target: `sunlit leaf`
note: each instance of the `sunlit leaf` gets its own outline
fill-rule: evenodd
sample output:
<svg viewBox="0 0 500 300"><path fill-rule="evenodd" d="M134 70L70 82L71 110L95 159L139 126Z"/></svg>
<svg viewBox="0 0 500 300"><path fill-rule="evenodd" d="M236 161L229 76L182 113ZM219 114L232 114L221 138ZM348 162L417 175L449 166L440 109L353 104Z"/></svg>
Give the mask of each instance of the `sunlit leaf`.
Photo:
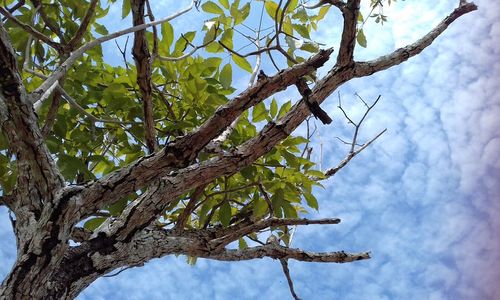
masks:
<svg viewBox="0 0 500 300"><path fill-rule="evenodd" d="M361 47L366 48L367 46L367 41L363 31L363 29L360 29L357 34L356 38L357 42Z"/></svg>
<svg viewBox="0 0 500 300"><path fill-rule="evenodd" d="M206 1L202 6L203 11L210 13L217 14L223 14L224 12L217 4L211 1Z"/></svg>
<svg viewBox="0 0 500 300"><path fill-rule="evenodd" d="M232 54L234 55L231 55L233 62L242 69L250 73L252 73L252 67L246 58L236 55Z"/></svg>

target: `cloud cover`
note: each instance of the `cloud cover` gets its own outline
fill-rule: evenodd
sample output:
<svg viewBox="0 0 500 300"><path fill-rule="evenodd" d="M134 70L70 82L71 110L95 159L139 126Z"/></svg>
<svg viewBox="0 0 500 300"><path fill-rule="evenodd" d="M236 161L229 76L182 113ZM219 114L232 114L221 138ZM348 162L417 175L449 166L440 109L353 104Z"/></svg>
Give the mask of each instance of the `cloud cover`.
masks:
<svg viewBox="0 0 500 300"><path fill-rule="evenodd" d="M316 251L372 251L372 260L342 265L289 262L297 293L305 299L500 299L500 291L495 289L500 279L499 203L500 102L499 85L500 66L498 45L500 41L499 5L488 1L477 1L480 10L459 19L422 54L399 66L367 78L354 80L339 88L343 101L353 116L363 112L353 93L358 92L366 101L373 101L380 93L383 98L364 125L361 138L366 140L385 127L389 131L331 180L325 183L325 190L316 190L320 200L320 211L310 217L341 217L340 225L300 227L293 241L294 246ZM128 270L115 277L99 279L80 295L78 299L160 299L253 299L257 298L276 299L290 298L288 288L279 263L268 259L237 263L227 263L199 260L195 267L188 266L182 257L167 257L150 262L142 268ZM452 10L459 1L405 1L385 9L391 21L382 27L371 24L366 28L368 49L357 49L356 59L370 59L413 41L423 35ZM334 138L352 132L336 108L337 96L333 96L322 106L336 117L332 128L320 127L324 167L334 166L349 150ZM7 273L15 256L14 242L5 210L1 210L0 225L0 276ZM335 42L336 26L324 26L330 29L318 34L326 43ZM314 152L319 153L319 137ZM339 20L332 17L332 24Z"/></svg>

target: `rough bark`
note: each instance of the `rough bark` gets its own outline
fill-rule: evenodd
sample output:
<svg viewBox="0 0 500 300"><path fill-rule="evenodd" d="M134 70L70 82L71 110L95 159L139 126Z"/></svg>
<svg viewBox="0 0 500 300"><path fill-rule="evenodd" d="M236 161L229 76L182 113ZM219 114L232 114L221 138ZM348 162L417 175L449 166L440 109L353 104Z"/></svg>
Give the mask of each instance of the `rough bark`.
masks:
<svg viewBox="0 0 500 300"><path fill-rule="evenodd" d="M134 43L132 51L136 66L137 72L137 81L142 99L143 105L145 140L149 153L154 153L157 147L153 110L152 88L151 75L151 56L146 38L146 30L139 30L134 33ZM145 0L131 0L131 7L133 18L133 25L135 26L144 24L145 20L144 16Z"/></svg>
<svg viewBox="0 0 500 300"><path fill-rule="evenodd" d="M0 287L0 299L72 299L97 278L118 268L140 266L153 258L174 254L179 254L225 261L236 261L267 257L275 259L295 259L300 261L344 263L371 258L368 252L350 254L345 252L317 253L284 247L278 244L268 244L242 250L228 249L226 245L240 238L273 226L320 224L338 224L340 219L311 220L301 219L269 219L258 221L246 220L226 227L216 226L204 229L183 229L187 215L183 215L180 225L170 230L153 225L169 204L181 195L207 184L220 177L234 174L266 153L284 139L308 117L310 112L306 101L322 102L342 84L356 77L366 76L398 64L419 53L428 46L457 18L477 8L473 3L462 4L424 37L412 44L370 62L355 62L353 58L359 0L345 3L334 1L334 5L340 8L344 17L344 29L336 64L325 77L318 81L307 96L296 103L288 113L276 122L269 122L258 135L226 153L202 162L196 162L197 155L212 140L218 136L245 111L270 96L289 87L320 67L329 59L332 50L323 50L305 62L258 81L219 109L199 128L167 145L162 149L98 180L81 185L67 186L44 142L33 106L52 87L64 76L65 72L85 51L98 44L126 33L137 32L137 56L138 70L149 75L146 65L148 54L145 50L144 38L139 31L187 12L191 7L167 18L143 25L143 1L134 1L138 26L89 42L78 49L32 94L28 95L23 85L9 37L0 22L0 126L8 141L10 151L15 154L18 171L17 184L12 194L0 196L0 205L7 205L16 215L15 230L19 255L13 268ZM84 218L136 191L144 188L148 190L127 206L121 215L104 223L92 233L74 226ZM151 81L140 77L141 93L151 95ZM17 24L38 38L43 39L26 24ZM92 15L97 1L92 1L87 15ZM71 240L80 242L77 246L68 246ZM86 27L89 19L82 20L82 27ZM79 41L70 44L75 48Z"/></svg>

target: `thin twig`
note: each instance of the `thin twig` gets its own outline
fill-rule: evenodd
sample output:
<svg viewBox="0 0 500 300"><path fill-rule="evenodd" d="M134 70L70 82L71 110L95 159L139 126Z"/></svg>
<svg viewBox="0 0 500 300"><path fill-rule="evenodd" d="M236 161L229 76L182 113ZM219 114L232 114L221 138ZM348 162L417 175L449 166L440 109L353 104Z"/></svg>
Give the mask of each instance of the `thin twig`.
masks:
<svg viewBox="0 0 500 300"><path fill-rule="evenodd" d="M283 272L284 273L287 280L290 291L292 295L295 300L300 300L300 299L295 292L292 279L290 273L288 266L288 262L287 259L280 259L280 262L282 266Z"/></svg>
<svg viewBox="0 0 500 300"><path fill-rule="evenodd" d="M331 168L325 171L325 175L327 179L328 178L334 175L341 169L353 158L358 154L365 149L377 139L384 133L388 130L386 129L382 131L369 141L353 152L349 153L345 159L341 161L337 167Z"/></svg>

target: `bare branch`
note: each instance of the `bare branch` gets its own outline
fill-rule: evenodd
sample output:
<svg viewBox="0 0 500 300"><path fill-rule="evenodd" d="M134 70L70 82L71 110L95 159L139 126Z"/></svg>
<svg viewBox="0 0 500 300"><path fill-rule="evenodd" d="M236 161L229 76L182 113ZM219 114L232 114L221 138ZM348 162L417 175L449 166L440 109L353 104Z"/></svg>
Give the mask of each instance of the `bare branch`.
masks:
<svg viewBox="0 0 500 300"><path fill-rule="evenodd" d="M280 259L280 262L282 266L283 271L287 280L289 288L293 298L296 300L300 300L300 299L297 295L294 289L293 283L288 266L288 262L287 259Z"/></svg>
<svg viewBox="0 0 500 300"><path fill-rule="evenodd" d="M477 10L477 6L473 3L468 3L461 5L457 8L449 15L439 23L436 27L423 37L414 43L398 49L392 53L367 62L357 62L355 65L355 77L364 77L397 65L420 53L434 41L440 34L446 30L451 23L464 14Z"/></svg>
<svg viewBox="0 0 500 300"><path fill-rule="evenodd" d="M348 163L353 158L358 154L369 146L384 133L388 130L386 129L382 131L369 141L361 146L361 147L354 151L349 153L346 158L339 163L336 167L326 170L325 173L326 178L325 179L330 177L334 175Z"/></svg>
<svg viewBox="0 0 500 300"><path fill-rule="evenodd" d="M335 263L345 263L368 259L372 258L371 257L369 252L353 253L347 253L343 251L335 252L318 253L312 252L307 252L300 249L289 248L278 245L269 244L269 245L253 247L242 250L226 250L221 253L202 255L200 257L223 261L236 261L249 260L259 258L269 257L275 259L294 259L299 261L308 262Z"/></svg>
<svg viewBox="0 0 500 300"><path fill-rule="evenodd" d="M8 10L11 14L15 12L16 10L25 5L25 0L19 0L15 5L8 9ZM1 21L3 21L7 18L5 18Z"/></svg>
<svg viewBox="0 0 500 300"><path fill-rule="evenodd" d="M185 227L187 220L191 214L196 208L196 204L205 189L207 185L204 185L197 187L193 192L188 203L181 214L180 215L174 227L174 229L182 229Z"/></svg>
<svg viewBox="0 0 500 300"><path fill-rule="evenodd" d="M267 52L273 50L278 50L278 47L276 46L271 46L263 48L260 48L257 50L243 54L241 54L238 52L225 45L222 41L218 41L219 44L228 51L230 52L230 53L243 58L256 55L260 55L262 53Z"/></svg>
<svg viewBox="0 0 500 300"><path fill-rule="evenodd" d="M272 216L274 215L274 211L273 206L271 200L269 196L265 190L263 185L260 183L259 182L258 187L262 195L263 196L265 201L269 208L269 212L270 216Z"/></svg>
<svg viewBox="0 0 500 300"><path fill-rule="evenodd" d="M334 224L339 224L341 220L337 218L321 219L317 220L303 219L282 219L273 217L268 219L262 220L247 226L245 226L236 230L232 230L226 235L218 238L211 241L212 248L219 248L224 247L228 244L234 241L251 233L257 232L264 229L271 227L283 226L292 225L300 225L323 224L331 225Z"/></svg>
<svg viewBox="0 0 500 300"><path fill-rule="evenodd" d="M52 103L51 101L50 107L46 115L44 125L42 129L42 134L45 138L49 135L52 130L53 126L56 121L56 118L60 103L61 98L61 94L60 93L56 91L53 96L52 99Z"/></svg>

